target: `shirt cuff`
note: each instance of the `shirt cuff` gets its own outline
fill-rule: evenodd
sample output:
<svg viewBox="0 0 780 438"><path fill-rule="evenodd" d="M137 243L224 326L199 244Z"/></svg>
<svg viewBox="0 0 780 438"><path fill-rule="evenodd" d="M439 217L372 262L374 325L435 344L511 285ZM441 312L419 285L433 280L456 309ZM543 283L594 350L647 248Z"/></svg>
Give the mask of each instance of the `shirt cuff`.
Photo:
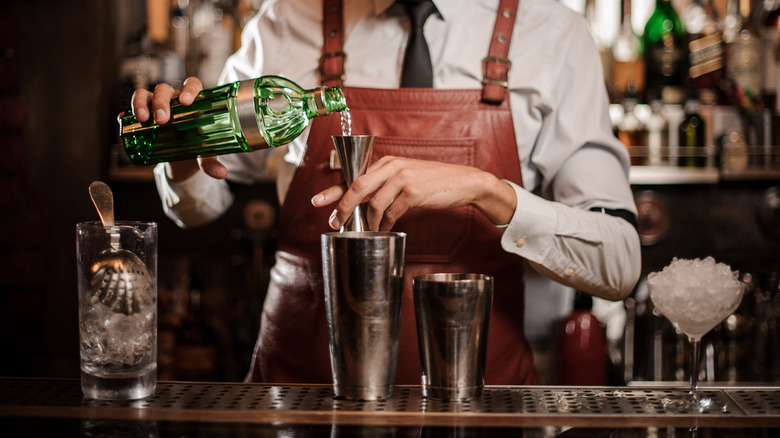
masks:
<svg viewBox="0 0 780 438"><path fill-rule="evenodd" d="M183 228L189 228L206 224L213 221L226 211L233 202L233 196L225 181L212 178L201 171L182 181L174 183L167 178L164 162L154 167L154 174L159 196L162 201L165 214Z"/></svg>
<svg viewBox="0 0 780 438"><path fill-rule="evenodd" d="M515 191L517 203L513 216L502 236L501 243L504 250L521 256L531 262L542 263L553 247L552 243L555 233L557 221L557 211L550 206L548 201L531 193L514 183L507 181Z"/></svg>

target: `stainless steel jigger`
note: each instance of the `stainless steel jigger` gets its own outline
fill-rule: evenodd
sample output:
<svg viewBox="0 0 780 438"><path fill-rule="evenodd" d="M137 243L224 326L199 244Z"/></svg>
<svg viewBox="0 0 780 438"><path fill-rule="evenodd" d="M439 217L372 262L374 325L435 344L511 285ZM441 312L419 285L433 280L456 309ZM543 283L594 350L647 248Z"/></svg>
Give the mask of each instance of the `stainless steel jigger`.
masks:
<svg viewBox="0 0 780 438"><path fill-rule="evenodd" d="M365 174L371 158L376 137L367 135L359 135L355 136L331 136L341 164L342 171L345 177L348 188L356 178ZM356 207L351 217L347 220L343 226L342 231L366 231L368 228L362 204Z"/></svg>

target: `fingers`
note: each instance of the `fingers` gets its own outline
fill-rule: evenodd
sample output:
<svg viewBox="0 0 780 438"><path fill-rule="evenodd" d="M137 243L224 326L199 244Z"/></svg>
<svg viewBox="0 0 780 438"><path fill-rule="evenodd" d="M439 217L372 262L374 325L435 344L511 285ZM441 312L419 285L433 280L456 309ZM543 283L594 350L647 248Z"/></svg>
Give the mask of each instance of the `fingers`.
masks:
<svg viewBox="0 0 780 438"><path fill-rule="evenodd" d="M349 219L357 206L369 199L372 205L367 212L371 215L367 217L369 229L377 231L381 225L385 229L390 229L395 222L406 210L403 203L395 206L389 211L390 216L383 219L386 207L392 204L399 190L382 187L388 180L388 174L392 174L393 170L385 168L388 162L385 157L370 166L366 174L354 181L348 191L345 183L332 186L313 196L311 200L313 207L324 207L339 202L328 221L332 229L337 229ZM381 193L373 193L382 188Z"/></svg>
<svg viewBox="0 0 780 438"><path fill-rule="evenodd" d="M397 220L407 209L404 203L394 204L401 190L396 181L390 181L395 171L395 166L389 166L384 163L374 163L368 172L357 179L342 193L335 191L330 193L331 197L342 196L330 221L331 228L337 229L352 215L356 207L365 202L369 202L366 219L369 230L390 230Z"/></svg>
<svg viewBox="0 0 780 438"><path fill-rule="evenodd" d="M133 94L131 101L131 106L132 112L139 122L146 122L150 116L149 105L151 101L152 93L145 89L137 89Z"/></svg>
<svg viewBox="0 0 780 438"><path fill-rule="evenodd" d="M228 174L226 167L217 160L216 157L198 157L198 163L201 169L208 175L213 178L218 179L225 179Z"/></svg>
<svg viewBox="0 0 780 438"><path fill-rule="evenodd" d="M133 113L139 122L146 122L152 116L156 124L167 123L170 117L170 100L178 95L180 104L187 106L193 103L197 95L203 88L202 82L197 77L190 77L184 83L180 93L168 84L159 84L155 87L153 92L143 89L139 89L134 92L131 103Z"/></svg>
<svg viewBox="0 0 780 438"><path fill-rule="evenodd" d="M186 180L199 171L199 166L197 160L181 160L183 161L170 162L165 164L166 173L169 180L173 182L180 182Z"/></svg>
<svg viewBox="0 0 780 438"><path fill-rule="evenodd" d="M151 99L151 113L155 123L158 124L162 124L167 123L170 117L170 100L178 94L169 84L158 84L154 89Z"/></svg>
<svg viewBox="0 0 780 438"><path fill-rule="evenodd" d="M397 185L394 181L390 180L385 183L371 198L368 203L366 215L367 224L370 230L387 231L391 230L399 219L408 212L411 206L410 199L401 186Z"/></svg>
<svg viewBox="0 0 780 438"><path fill-rule="evenodd" d="M179 102L183 105L190 105L194 100L197 95L203 88L202 82L198 78L194 77L190 77L184 81L182 89L179 95Z"/></svg>
<svg viewBox="0 0 780 438"><path fill-rule="evenodd" d="M312 197L311 201L313 206L318 207L323 207L331 204L335 202L339 201L346 191L346 187L344 183L337 185L333 186L319 193Z"/></svg>

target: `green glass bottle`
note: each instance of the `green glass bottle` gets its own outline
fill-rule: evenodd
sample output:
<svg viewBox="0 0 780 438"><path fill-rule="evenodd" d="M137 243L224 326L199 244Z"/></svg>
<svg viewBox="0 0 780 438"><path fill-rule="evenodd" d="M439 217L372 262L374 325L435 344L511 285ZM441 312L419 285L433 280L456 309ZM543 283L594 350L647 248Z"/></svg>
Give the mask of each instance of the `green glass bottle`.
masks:
<svg viewBox="0 0 780 438"><path fill-rule="evenodd" d="M678 166L682 167L701 168L705 167L707 163L707 157L705 133L706 129L705 122L699 113L699 101L695 96L691 96L685 103L685 117L679 127L679 131L680 145L678 159Z"/></svg>
<svg viewBox="0 0 780 438"><path fill-rule="evenodd" d="M665 104L680 104L684 98L683 83L684 79L687 75L687 64L688 54L686 42L687 34L682 21L669 0L656 0L656 6L644 29L643 40L646 74L646 83L645 90L648 103L659 92Z"/></svg>
<svg viewBox="0 0 780 438"><path fill-rule="evenodd" d="M312 118L347 110L344 93L340 87L324 87L307 90L287 79L277 76L264 76L259 78L235 82L203 90L189 106L180 105L178 98L171 99L171 117L169 123L155 124L151 119L140 124L130 110L119 116L120 135L126 154L133 164L151 164L265 149L287 144L301 134Z"/></svg>

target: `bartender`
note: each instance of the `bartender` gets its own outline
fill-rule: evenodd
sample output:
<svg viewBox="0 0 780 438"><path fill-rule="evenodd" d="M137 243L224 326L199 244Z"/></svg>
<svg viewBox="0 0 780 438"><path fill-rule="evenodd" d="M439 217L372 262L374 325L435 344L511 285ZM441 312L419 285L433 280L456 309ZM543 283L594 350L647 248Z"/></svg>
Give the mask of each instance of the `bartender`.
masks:
<svg viewBox="0 0 780 438"><path fill-rule="evenodd" d="M262 177L272 154L285 154L276 181L282 208L279 219L277 250L248 381L331 383L319 236L342 226L358 203L366 201L369 229L407 232L405 284L397 384L420 384L420 373L411 286L413 276L434 272L473 272L494 275L495 287L485 379L487 384L537 384L531 350L523 335L523 261L551 280L612 301L628 296L640 274L639 240L634 225L635 207L628 180L629 160L625 149L611 132L600 58L582 17L553 0L450 0L446 1L340 0L267 0L244 28L241 48L228 59L220 81L228 82L266 75L283 75L306 88L343 84L352 119L352 133L378 135L370 169L346 190L340 170L331 165L332 135L342 135L339 114L313 120L307 132L285 148L157 165L154 175L166 214L183 228L211 223L228 209L234 199L224 178L249 185ZM197 78L188 78L180 92L167 85L158 85L153 92L136 90L132 107L140 122L153 115L158 124L169 120L169 100L176 95L186 106L203 87ZM431 56L416 64L404 59L417 57L421 46Z"/></svg>

